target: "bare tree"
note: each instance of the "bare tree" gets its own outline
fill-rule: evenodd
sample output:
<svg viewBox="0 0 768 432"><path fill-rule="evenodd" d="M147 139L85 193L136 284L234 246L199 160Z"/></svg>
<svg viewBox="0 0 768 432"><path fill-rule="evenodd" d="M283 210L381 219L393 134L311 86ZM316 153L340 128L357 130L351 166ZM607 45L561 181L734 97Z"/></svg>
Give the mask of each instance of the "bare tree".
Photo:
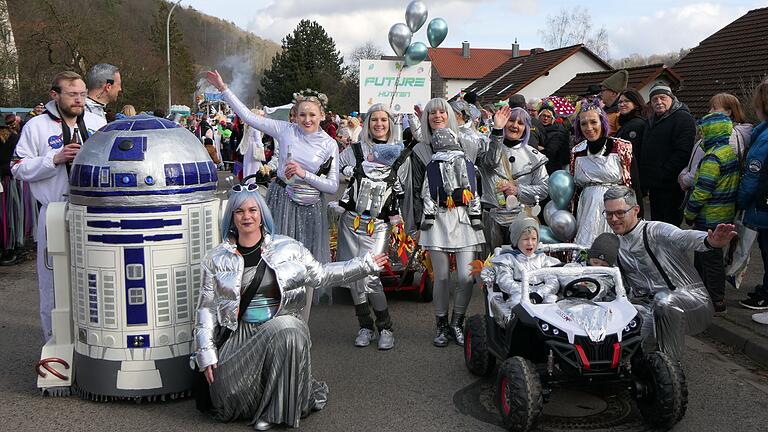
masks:
<svg viewBox="0 0 768 432"><path fill-rule="evenodd" d="M19 94L18 90L19 80L19 73L18 54L12 28L6 0L0 0L0 104L18 104L19 100Z"/></svg>
<svg viewBox="0 0 768 432"><path fill-rule="evenodd" d="M384 53L381 48L372 41L370 40L365 42L362 46L356 47L352 52L346 62L348 66L349 75L350 79L357 81L359 77L359 70L360 60L367 59L380 59Z"/></svg>
<svg viewBox="0 0 768 432"><path fill-rule="evenodd" d="M668 67L672 66L689 52L689 49L681 49L676 52L670 52L662 54L652 54L648 56L642 56L636 53L630 54L630 56L619 59L613 59L609 61L614 68L621 69L631 67L643 66L653 64L663 64Z"/></svg>
<svg viewBox="0 0 768 432"><path fill-rule="evenodd" d="M605 60L608 55L608 30L603 26L597 29L593 29L592 17L588 9L577 6L570 9L563 7L556 16L548 15L546 21L546 27L538 32L545 46L550 49L560 48L582 43L593 52Z"/></svg>

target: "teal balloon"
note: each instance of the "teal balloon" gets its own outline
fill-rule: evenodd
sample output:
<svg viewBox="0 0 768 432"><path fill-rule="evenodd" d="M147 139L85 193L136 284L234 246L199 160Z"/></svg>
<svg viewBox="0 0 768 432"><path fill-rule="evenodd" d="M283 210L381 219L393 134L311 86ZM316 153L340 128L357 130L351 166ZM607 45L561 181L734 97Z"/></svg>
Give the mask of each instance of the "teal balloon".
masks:
<svg viewBox="0 0 768 432"><path fill-rule="evenodd" d="M545 244L549 244L560 243L556 237L549 226L541 226L539 231L540 237L540 242Z"/></svg>
<svg viewBox="0 0 768 432"><path fill-rule="evenodd" d="M575 192L575 184L572 175L564 170L558 170L551 174L548 181L550 198L554 202L557 209L562 210L566 209Z"/></svg>
<svg viewBox="0 0 768 432"><path fill-rule="evenodd" d="M436 18L431 20L428 26L427 31L427 36L429 43L432 48L436 48L443 42L446 37L448 33L448 27L447 23L444 19L440 18Z"/></svg>
<svg viewBox="0 0 768 432"><path fill-rule="evenodd" d="M408 66L413 66L421 62L426 59L428 53L428 49L424 43L420 42L415 42L410 45L406 51L404 56L405 64Z"/></svg>

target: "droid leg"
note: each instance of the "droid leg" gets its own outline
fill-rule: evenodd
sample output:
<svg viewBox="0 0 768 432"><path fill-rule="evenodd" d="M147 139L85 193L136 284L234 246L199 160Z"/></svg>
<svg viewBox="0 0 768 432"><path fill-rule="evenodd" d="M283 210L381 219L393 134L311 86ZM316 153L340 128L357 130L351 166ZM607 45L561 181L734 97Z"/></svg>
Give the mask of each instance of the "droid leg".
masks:
<svg viewBox="0 0 768 432"><path fill-rule="evenodd" d="M47 206L43 206L40 211L40 222L37 227L37 256L36 263L38 279L40 315L42 328L43 338L46 342L51 338L52 331L51 316L51 312L54 307L53 272L50 268L52 264L46 255L47 247L46 226L45 221L47 210Z"/></svg>

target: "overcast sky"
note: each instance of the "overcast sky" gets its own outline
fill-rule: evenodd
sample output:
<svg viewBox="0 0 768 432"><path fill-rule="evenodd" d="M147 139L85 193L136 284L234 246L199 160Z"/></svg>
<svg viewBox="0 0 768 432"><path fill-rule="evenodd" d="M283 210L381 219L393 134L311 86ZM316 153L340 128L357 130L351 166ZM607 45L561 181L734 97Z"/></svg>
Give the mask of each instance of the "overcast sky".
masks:
<svg viewBox="0 0 768 432"><path fill-rule="evenodd" d="M392 53L387 40L387 33L392 24L404 21L404 12L409 0L378 1L356 0L182 0L182 5L190 5L201 12L227 20L262 37L279 43L285 35L292 32L301 19L310 19L319 22L334 40L338 48L344 55L370 39L388 54ZM696 46L700 41L752 9L768 6L768 2L748 0L696 1L641 0L627 1L595 1L580 3L589 9L595 27L605 26L609 34L610 58L621 58L636 52L642 55L660 54ZM544 46L537 30L543 29L548 15L556 15L564 7L571 7L575 2L560 0L470 0L448 0L434 1L426 0L430 18L441 17L448 21L449 35L440 47L460 47L463 40L469 41L471 47L494 48L509 48L516 37L522 49ZM414 35L413 41L426 41L426 25Z"/></svg>

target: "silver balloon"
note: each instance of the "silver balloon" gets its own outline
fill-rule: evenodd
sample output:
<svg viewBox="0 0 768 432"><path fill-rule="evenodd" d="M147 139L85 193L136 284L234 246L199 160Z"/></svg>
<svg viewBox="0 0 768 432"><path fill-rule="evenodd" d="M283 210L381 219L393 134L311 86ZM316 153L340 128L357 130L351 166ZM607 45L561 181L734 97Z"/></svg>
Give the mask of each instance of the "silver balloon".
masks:
<svg viewBox="0 0 768 432"><path fill-rule="evenodd" d="M569 242L574 238L577 228L576 218L567 210L558 210L551 215L551 222L549 225L556 238L563 242Z"/></svg>
<svg viewBox="0 0 768 432"><path fill-rule="evenodd" d="M403 56L410 45L413 34L406 24L398 23L392 26L389 31L388 38L390 45L397 56Z"/></svg>
<svg viewBox="0 0 768 432"><path fill-rule="evenodd" d="M559 243L558 239L557 239L552 231L549 226L541 226L539 232L540 242L546 244L550 244Z"/></svg>
<svg viewBox="0 0 768 432"><path fill-rule="evenodd" d="M428 13L427 6L423 2L415 0L417 1L412 1L407 5L405 16L406 22L410 30L414 33L418 31L425 23L428 17Z"/></svg>
<svg viewBox="0 0 768 432"><path fill-rule="evenodd" d="M573 178L571 174L564 170L558 170L551 174L548 181L549 189L549 195L551 199L560 210L566 209L574 194L575 190L575 186Z"/></svg>
<svg viewBox="0 0 768 432"><path fill-rule="evenodd" d="M545 221L547 225L551 225L551 218L554 213L559 210L556 205L555 202L550 200L545 206L543 212L543 216Z"/></svg>

